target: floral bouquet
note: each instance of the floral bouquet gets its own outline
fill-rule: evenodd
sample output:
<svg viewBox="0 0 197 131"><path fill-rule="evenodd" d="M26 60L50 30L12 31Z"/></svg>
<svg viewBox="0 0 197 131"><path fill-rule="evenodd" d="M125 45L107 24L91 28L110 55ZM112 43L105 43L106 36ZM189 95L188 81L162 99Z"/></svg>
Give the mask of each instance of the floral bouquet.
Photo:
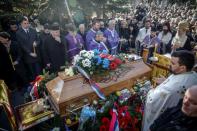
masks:
<svg viewBox="0 0 197 131"><path fill-rule="evenodd" d="M90 118L83 123L79 123L80 129L79 131L96 131L94 130L103 131L109 131L111 126L113 127L113 119L114 109L116 112L119 130L122 131L139 131L141 130L141 126L144 109L144 101L150 89L150 81L148 80L143 80L135 84L131 90L127 89L123 89L123 90L112 93L108 96L107 96L105 101L101 100L97 101L98 100L94 100L90 106L91 107L95 110L96 114L94 114L94 119L91 118L93 117L89 117L91 113L87 113L85 114L86 118L88 117ZM83 114L85 113L81 112L83 117L81 118L84 118Z"/></svg>
<svg viewBox="0 0 197 131"><path fill-rule="evenodd" d="M81 50L79 54L75 56L73 61L73 65L76 65L82 68L87 74L91 76L94 75L100 75L105 73L109 71L115 70L122 64L122 60L119 58L115 56L108 54L106 50L103 50L101 53L100 51L95 49L96 50L91 51Z"/></svg>

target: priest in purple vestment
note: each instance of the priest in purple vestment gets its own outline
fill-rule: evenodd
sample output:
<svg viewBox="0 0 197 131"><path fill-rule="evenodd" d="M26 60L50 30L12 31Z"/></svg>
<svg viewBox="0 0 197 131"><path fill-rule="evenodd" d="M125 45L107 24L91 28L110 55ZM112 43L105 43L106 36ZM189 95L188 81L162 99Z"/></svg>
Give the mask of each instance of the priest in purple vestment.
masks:
<svg viewBox="0 0 197 131"><path fill-rule="evenodd" d="M157 29L153 27L151 29L151 34L146 36L143 41L140 47L140 54L142 55L144 47L145 49L146 47L149 51L147 60L148 64L150 62L149 59L149 58L153 56L153 52L154 52L156 47L159 45L161 40L159 39L156 33Z"/></svg>
<svg viewBox="0 0 197 131"><path fill-rule="evenodd" d="M89 44L88 50L92 50L96 49L100 51L106 50L108 53L109 51L107 47L103 41L103 37L104 39L103 34L101 31L98 31L96 34L95 39L94 39L90 42L90 46Z"/></svg>
<svg viewBox="0 0 197 131"><path fill-rule="evenodd" d="M88 48L91 41L93 41L94 37L95 39L96 33L96 32L100 30L100 21L96 20L92 22L92 28L87 32L86 37L86 47Z"/></svg>
<svg viewBox="0 0 197 131"><path fill-rule="evenodd" d="M108 28L104 31L104 36L106 37L107 41L107 45L110 51L110 54L114 55L117 54L118 50L119 38L119 36L115 29L115 20L110 20L108 24Z"/></svg>
<svg viewBox="0 0 197 131"><path fill-rule="evenodd" d="M85 43L82 37L81 36L81 35L75 33L74 27L75 26L72 25L68 26L68 32L69 32L65 37L68 44L68 52L67 50L69 62L71 62L74 56L78 54L83 47Z"/></svg>

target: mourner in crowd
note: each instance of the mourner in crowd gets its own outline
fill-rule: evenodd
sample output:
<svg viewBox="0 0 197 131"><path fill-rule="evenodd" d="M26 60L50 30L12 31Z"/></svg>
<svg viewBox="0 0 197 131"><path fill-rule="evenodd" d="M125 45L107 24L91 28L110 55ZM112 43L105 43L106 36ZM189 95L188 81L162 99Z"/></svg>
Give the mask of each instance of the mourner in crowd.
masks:
<svg viewBox="0 0 197 131"><path fill-rule="evenodd" d="M172 41L172 51L181 50L187 50L191 51L192 47L191 48L191 43L189 42L191 42L190 38L186 35L186 33L188 29L188 23L185 21L181 21L178 25L177 29L177 33L176 34Z"/></svg>
<svg viewBox="0 0 197 131"><path fill-rule="evenodd" d="M110 54L115 55L118 53L118 49L119 41L120 39L118 34L116 30L115 31L115 27L116 21L114 20L110 20L108 24L108 28L104 31L104 35L107 40L106 42L108 49L109 47Z"/></svg>
<svg viewBox="0 0 197 131"><path fill-rule="evenodd" d="M16 21L15 20L11 20L13 21L10 21L9 25L10 29L9 28L8 32L10 35L12 41L17 41L16 35L17 29L18 31L18 26Z"/></svg>
<svg viewBox="0 0 197 131"><path fill-rule="evenodd" d="M51 25L50 30L50 34L45 40L43 44L43 57L46 70L47 69L51 72L55 72L60 71L62 66L65 66L66 61L68 61L67 54L67 44L64 36L60 34L60 28L58 23L56 22L55 22Z"/></svg>
<svg viewBox="0 0 197 131"><path fill-rule="evenodd" d="M158 117L150 127L150 131L196 131L197 127L197 96L197 85L195 85L186 90L183 100L180 100L177 106L173 107L168 109Z"/></svg>
<svg viewBox="0 0 197 131"><path fill-rule="evenodd" d="M45 40L50 34L49 28L49 24L48 23L44 24L43 28L44 26L44 30L40 32L39 39L40 42L38 47L40 51L40 57L41 61L40 64L41 62L41 67L44 68L45 68L43 54L43 45L45 41Z"/></svg>
<svg viewBox="0 0 197 131"><path fill-rule="evenodd" d="M68 56L68 60L71 62L75 55L77 55L84 47L85 42L84 41L82 37L82 36L75 32L75 29L73 25L69 25L68 28L68 33L65 37L65 38L67 42L67 48L68 48L67 52Z"/></svg>
<svg viewBox="0 0 197 131"><path fill-rule="evenodd" d="M103 41L103 37L104 39L103 34L101 31L98 31L96 34L95 39L92 41L91 42L89 46L88 50L92 50L96 49L100 51L106 50L108 53L109 51L107 47Z"/></svg>
<svg viewBox="0 0 197 131"><path fill-rule="evenodd" d="M138 35L136 39L136 50L138 54L140 50L139 51L140 47L140 46L146 36L151 34L151 23L148 19L145 23L145 27L141 28L139 31Z"/></svg>
<svg viewBox="0 0 197 131"><path fill-rule="evenodd" d="M8 86L10 90L14 90L16 88L20 89L21 88L28 85L28 82L26 78L27 77L24 67L22 59L22 56L20 47L16 41L12 41L11 38L11 36L6 32L0 32L0 79L4 80L5 82Z"/></svg>
<svg viewBox="0 0 197 131"><path fill-rule="evenodd" d="M87 32L86 37L86 47L88 47L91 41L95 38L96 34L96 32L100 30L100 21L96 20L93 20L92 24L92 28Z"/></svg>
<svg viewBox="0 0 197 131"><path fill-rule="evenodd" d="M16 34L17 40L17 41L22 49L23 57L24 62L27 69L27 72L29 81L33 81L37 75L39 75L41 71L41 68L39 62L40 59L38 53L39 55L39 51L38 47L39 41L37 33L33 28L30 28L29 23L29 21L27 17L23 17L21 21L21 26L17 32Z"/></svg>
<svg viewBox="0 0 197 131"><path fill-rule="evenodd" d="M164 54L172 52L171 51L171 45L172 35L170 27L170 23L166 22L164 23L163 24L163 30L158 34L158 38L162 41L161 42L158 48L159 48L159 50L160 54Z"/></svg>
<svg viewBox="0 0 197 131"><path fill-rule="evenodd" d="M142 57L143 50L144 48L148 49L148 53L147 62L149 62L150 64L149 58L152 57L154 52L156 53L157 52L157 48L160 44L160 40L157 35L156 32L157 31L155 27L152 27L151 30L151 34L146 36L140 46L141 55Z"/></svg>
<svg viewBox="0 0 197 131"><path fill-rule="evenodd" d="M86 32L87 34L86 29L84 24L80 24L79 27L79 29L77 33L80 35L81 35L81 38L82 36L84 43L86 40ZM85 48L86 50L86 47L84 47ZM85 44L83 45L85 46Z"/></svg>

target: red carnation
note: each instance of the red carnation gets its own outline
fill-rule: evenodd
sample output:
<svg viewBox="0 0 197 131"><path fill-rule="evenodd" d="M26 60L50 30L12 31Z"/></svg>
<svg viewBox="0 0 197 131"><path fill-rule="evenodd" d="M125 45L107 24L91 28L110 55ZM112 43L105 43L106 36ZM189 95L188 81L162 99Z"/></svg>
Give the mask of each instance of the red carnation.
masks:
<svg viewBox="0 0 197 131"><path fill-rule="evenodd" d="M115 58L114 62L119 65L123 62L118 58Z"/></svg>
<svg viewBox="0 0 197 131"><path fill-rule="evenodd" d="M139 106L137 106L135 110L136 112L141 113L141 107Z"/></svg>
<svg viewBox="0 0 197 131"><path fill-rule="evenodd" d="M106 126L108 126L110 124L110 120L106 117L103 117L102 120L102 124Z"/></svg>
<svg viewBox="0 0 197 131"><path fill-rule="evenodd" d="M100 127L100 131L108 131L107 127L103 125L101 126Z"/></svg>
<svg viewBox="0 0 197 131"><path fill-rule="evenodd" d="M115 70L117 68L117 64L115 62L111 62L110 64L110 68L111 70Z"/></svg>

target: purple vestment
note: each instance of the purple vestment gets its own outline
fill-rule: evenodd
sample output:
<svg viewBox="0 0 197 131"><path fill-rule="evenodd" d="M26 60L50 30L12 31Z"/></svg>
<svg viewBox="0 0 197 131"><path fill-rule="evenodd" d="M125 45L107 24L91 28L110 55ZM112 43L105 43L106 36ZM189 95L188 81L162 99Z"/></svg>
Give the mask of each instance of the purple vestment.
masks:
<svg viewBox="0 0 197 131"><path fill-rule="evenodd" d="M96 33L98 31L96 31L92 29L91 29L87 32L86 37L86 47L88 48L91 41L95 39Z"/></svg>
<svg viewBox="0 0 197 131"><path fill-rule="evenodd" d="M92 40L94 41L91 41L89 46L88 49L88 50L92 50L97 49L100 51L104 50L109 51L106 45L102 42L97 42L96 40Z"/></svg>
<svg viewBox="0 0 197 131"><path fill-rule="evenodd" d="M79 53L81 49L81 48L84 44L85 43L82 37L78 34L74 37L73 36L73 35L69 33L70 34L67 34L65 38L66 38L68 46L67 45L68 49L68 52L67 50L68 56L69 61L71 61L75 55Z"/></svg>
<svg viewBox="0 0 197 131"><path fill-rule="evenodd" d="M106 37L107 41L108 47L112 55L116 54L117 52L119 41L119 36L117 32L115 31L117 30L113 30L107 29L104 31L104 36Z"/></svg>

